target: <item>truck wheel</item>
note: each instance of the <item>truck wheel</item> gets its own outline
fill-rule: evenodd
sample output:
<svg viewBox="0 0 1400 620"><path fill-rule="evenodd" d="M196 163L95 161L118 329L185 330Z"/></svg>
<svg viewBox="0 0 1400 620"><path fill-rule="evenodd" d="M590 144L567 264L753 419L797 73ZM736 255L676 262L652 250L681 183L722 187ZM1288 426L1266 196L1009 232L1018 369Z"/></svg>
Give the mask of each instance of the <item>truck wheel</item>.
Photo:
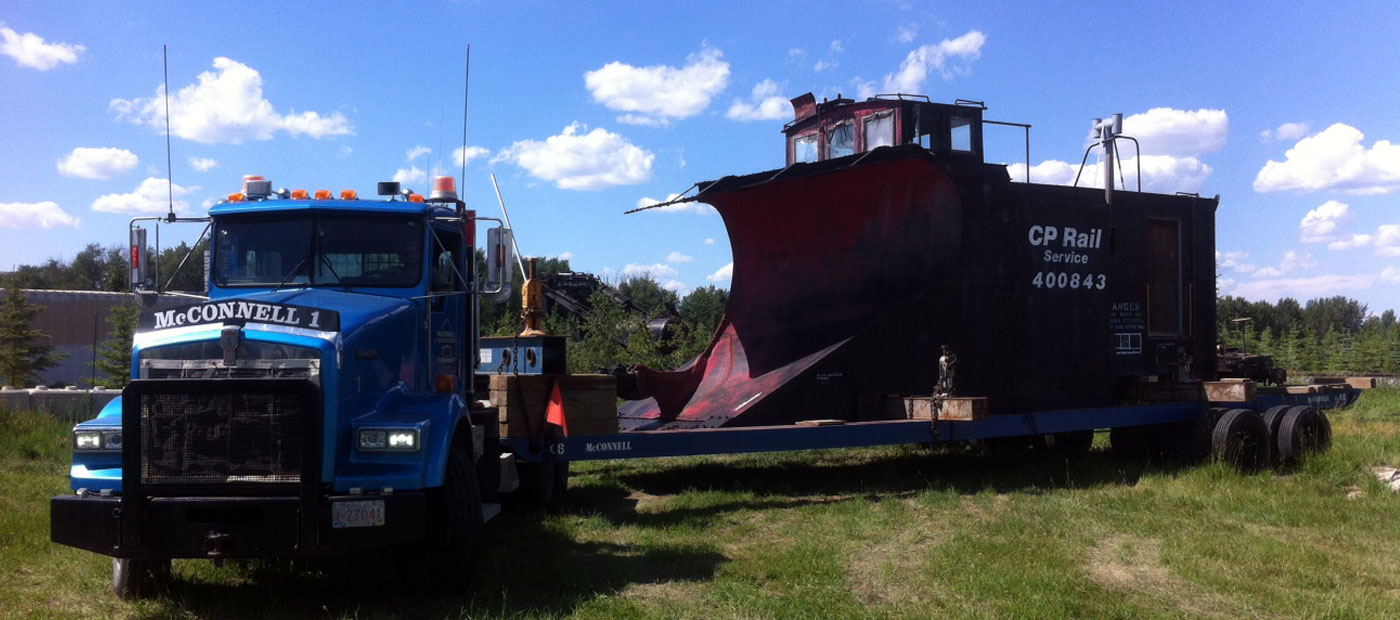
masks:
<svg viewBox="0 0 1400 620"><path fill-rule="evenodd" d="M1230 410L1221 407L1213 407L1207 409L1197 418L1193 424L1186 453L1189 461L1196 462L1203 461L1212 454L1213 432L1220 419Z"/></svg>
<svg viewBox="0 0 1400 620"><path fill-rule="evenodd" d="M1212 453L1218 458L1232 465L1242 472L1251 473L1259 470L1267 463L1270 452L1268 441L1268 430L1262 418L1252 410L1244 409L1231 409L1223 416L1216 425L1212 435Z"/></svg>
<svg viewBox="0 0 1400 620"><path fill-rule="evenodd" d="M1265 411L1261 416L1268 431L1268 439L1270 447L1273 448L1272 453L1272 460L1277 464L1280 453L1277 448L1278 444L1279 429L1284 416L1292 407L1285 405L1281 405L1272 407Z"/></svg>
<svg viewBox="0 0 1400 620"><path fill-rule="evenodd" d="M434 569L430 581L445 588L458 590L469 586L484 547L482 509L479 486L470 454L464 450L454 447L449 454L443 487L430 498L427 546Z"/></svg>
<svg viewBox="0 0 1400 620"><path fill-rule="evenodd" d="M112 585L114 593L123 600L134 600L151 596L168 585L171 573L171 560L167 558L163 559L141 558L112 558Z"/></svg>
<svg viewBox="0 0 1400 620"><path fill-rule="evenodd" d="M534 463L521 462L516 465L519 478L519 486L512 494L512 499L519 505L536 510L552 510L561 506L565 497L570 473L569 461L538 462Z"/></svg>
<svg viewBox="0 0 1400 620"><path fill-rule="evenodd" d="M1331 435L1330 423L1322 412L1312 407L1299 406L1290 408L1282 418L1278 429L1276 446L1279 462L1286 466L1297 466L1307 453L1324 451L1330 447Z"/></svg>

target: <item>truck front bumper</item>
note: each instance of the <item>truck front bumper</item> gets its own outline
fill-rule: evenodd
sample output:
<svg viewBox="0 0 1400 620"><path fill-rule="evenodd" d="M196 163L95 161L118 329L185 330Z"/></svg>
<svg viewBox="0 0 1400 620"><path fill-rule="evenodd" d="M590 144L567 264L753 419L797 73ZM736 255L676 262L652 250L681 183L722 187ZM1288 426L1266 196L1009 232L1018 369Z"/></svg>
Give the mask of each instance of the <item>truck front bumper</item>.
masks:
<svg viewBox="0 0 1400 620"><path fill-rule="evenodd" d="M64 495L51 498L51 541L115 557L192 558L251 558L323 556L376 548L422 538L425 531L426 499L424 492L398 492L388 495L323 496L310 503L298 497L155 497L147 498ZM383 524L348 527L331 521L335 502L382 502Z"/></svg>

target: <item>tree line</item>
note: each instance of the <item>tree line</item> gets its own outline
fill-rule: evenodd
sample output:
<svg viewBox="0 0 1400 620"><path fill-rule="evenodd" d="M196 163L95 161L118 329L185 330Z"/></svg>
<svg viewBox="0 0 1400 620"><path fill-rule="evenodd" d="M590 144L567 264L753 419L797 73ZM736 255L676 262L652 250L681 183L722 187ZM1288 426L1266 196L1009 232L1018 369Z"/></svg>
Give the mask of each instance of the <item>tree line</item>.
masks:
<svg viewBox="0 0 1400 620"><path fill-rule="evenodd" d="M589 311L586 319L559 311L545 317L546 332L568 336L569 372L599 372L619 365L671 369L690 361L707 346L723 317L729 291L712 286L698 288L681 295L664 287L649 274L627 276L593 292L586 301ZM1289 297L1274 303L1223 295L1217 302L1218 338L1223 345L1269 356L1292 373L1367 373L1400 374L1400 329L1393 309L1372 315L1366 305L1343 296L1313 299L1303 303ZM68 260L52 259L38 265L23 265L0 276L8 294L0 309L0 380L9 385L34 385L40 373L60 360L58 352L46 344L47 336L29 327L38 309L26 300L20 289L125 291L128 287L128 255L125 248L90 244ZM131 338L138 313L135 303L116 308L107 318L112 336L98 353L99 384L120 388L129 378ZM185 244L163 250L157 258L164 289L194 291L203 290L204 241L192 250ZM511 297L499 304L481 303L480 322L484 335L512 335L521 330L520 301L523 279L517 271ZM571 272L569 260L545 257L537 262L539 278ZM478 273L484 273L484 255L477 251Z"/></svg>
<svg viewBox="0 0 1400 620"><path fill-rule="evenodd" d="M1276 364L1294 373L1343 374L1400 374L1400 330L1394 310L1386 310L1379 314L1371 314L1366 305L1343 296L1313 299L1301 304L1293 298L1284 298L1275 303L1225 296L1217 300L1218 337L1225 346L1242 349L1246 353L1272 356Z"/></svg>

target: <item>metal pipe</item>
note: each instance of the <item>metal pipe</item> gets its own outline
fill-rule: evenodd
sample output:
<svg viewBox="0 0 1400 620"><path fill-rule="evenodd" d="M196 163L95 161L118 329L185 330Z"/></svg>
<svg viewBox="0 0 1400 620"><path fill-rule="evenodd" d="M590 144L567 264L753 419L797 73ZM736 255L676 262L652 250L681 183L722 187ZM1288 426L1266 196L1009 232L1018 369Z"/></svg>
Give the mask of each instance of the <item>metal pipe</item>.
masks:
<svg viewBox="0 0 1400 620"><path fill-rule="evenodd" d="M496 178L493 172L490 176L504 216L506 228L513 230ZM518 266L523 278L527 277L519 248L515 237L512 233L511 237L512 245L515 251Z"/></svg>

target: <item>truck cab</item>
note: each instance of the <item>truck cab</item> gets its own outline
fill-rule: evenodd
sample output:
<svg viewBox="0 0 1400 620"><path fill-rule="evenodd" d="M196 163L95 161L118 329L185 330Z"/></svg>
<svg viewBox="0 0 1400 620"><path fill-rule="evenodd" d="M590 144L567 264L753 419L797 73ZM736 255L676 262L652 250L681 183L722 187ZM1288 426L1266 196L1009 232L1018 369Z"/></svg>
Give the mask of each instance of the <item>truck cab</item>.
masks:
<svg viewBox="0 0 1400 620"><path fill-rule="evenodd" d="M273 192L268 182L256 177L209 211L208 297L190 304L146 310L140 318L132 352L132 382L95 419L75 427L71 494L52 498L53 541L113 556L115 589L120 596L143 594L168 570L170 558L315 557L418 541L442 550L436 570L450 580L469 576L483 521L501 485L500 448L493 416L472 408L478 294L503 292L508 284L508 229L497 230L485 284L476 274L475 235L478 218L457 198L452 177L440 177L429 197L380 183L381 200L360 200L355 192ZM141 271L145 234L133 234L133 283L150 282Z"/></svg>

